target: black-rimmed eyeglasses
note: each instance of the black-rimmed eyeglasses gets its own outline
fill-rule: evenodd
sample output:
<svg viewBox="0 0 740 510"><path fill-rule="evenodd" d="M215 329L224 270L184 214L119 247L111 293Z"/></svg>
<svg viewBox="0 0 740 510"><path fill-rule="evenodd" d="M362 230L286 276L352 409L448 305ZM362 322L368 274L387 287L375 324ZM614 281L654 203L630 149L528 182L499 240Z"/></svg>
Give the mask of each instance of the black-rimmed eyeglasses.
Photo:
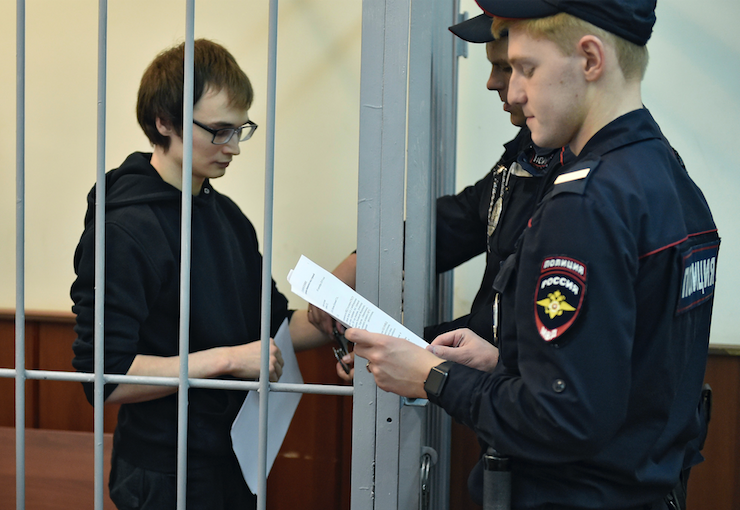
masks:
<svg viewBox="0 0 740 510"><path fill-rule="evenodd" d="M257 128L257 124L251 121L247 121L244 125L234 128L228 128L212 129L193 119L193 123L213 135L211 143L218 145L227 144L232 138L236 134L240 143L251 138L254 132Z"/></svg>

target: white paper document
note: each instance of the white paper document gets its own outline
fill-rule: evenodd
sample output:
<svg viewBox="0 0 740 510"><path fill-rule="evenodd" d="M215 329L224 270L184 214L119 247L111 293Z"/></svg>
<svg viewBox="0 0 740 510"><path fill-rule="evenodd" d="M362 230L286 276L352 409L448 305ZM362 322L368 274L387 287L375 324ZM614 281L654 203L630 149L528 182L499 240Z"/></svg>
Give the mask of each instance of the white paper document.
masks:
<svg viewBox="0 0 740 510"><path fill-rule="evenodd" d="M252 493L257 494L258 476L259 410L260 394L256 391L250 391L232 425L231 432L233 447L244 477ZM268 475L279 451L301 397L301 393L283 392L269 392L268 415L269 431L267 435L267 471ZM303 384L303 381L293 347L286 318L273 339L280 349L284 362L282 375L279 382Z"/></svg>
<svg viewBox="0 0 740 510"><path fill-rule="evenodd" d="M427 343L401 324L352 289L332 274L302 255L295 268L289 272L288 277L292 292L317 307L323 310L347 327L364 329L371 332L378 333L405 339L421 347L426 347Z"/></svg>

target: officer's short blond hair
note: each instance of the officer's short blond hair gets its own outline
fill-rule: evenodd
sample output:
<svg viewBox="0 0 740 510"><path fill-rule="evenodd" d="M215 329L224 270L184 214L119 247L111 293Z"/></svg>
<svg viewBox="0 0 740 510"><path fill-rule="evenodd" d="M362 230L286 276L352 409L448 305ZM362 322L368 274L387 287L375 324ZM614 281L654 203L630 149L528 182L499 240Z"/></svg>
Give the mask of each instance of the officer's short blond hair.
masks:
<svg viewBox="0 0 740 510"><path fill-rule="evenodd" d="M612 45L615 49L620 67L626 79L636 78L642 80L646 70L649 58L647 47L635 44L572 15L562 12L549 17L517 20L494 18L492 30L496 38L505 33L513 27L524 30L528 35L534 38L544 38L553 42L565 56L571 56L575 50L576 44L584 35L594 35L606 43Z"/></svg>

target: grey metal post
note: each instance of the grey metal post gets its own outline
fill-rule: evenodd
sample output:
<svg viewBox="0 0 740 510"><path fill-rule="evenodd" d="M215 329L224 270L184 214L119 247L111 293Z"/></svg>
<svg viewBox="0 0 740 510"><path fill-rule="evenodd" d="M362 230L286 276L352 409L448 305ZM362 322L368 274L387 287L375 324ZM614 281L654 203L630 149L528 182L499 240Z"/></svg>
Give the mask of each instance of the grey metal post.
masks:
<svg viewBox="0 0 740 510"><path fill-rule="evenodd" d="M403 238L405 170L406 158L406 117L410 0L393 0L386 3L385 24L385 43L383 47L383 116L381 157L380 190L379 202L382 206L380 210L379 255L378 305L396 320L402 321ZM397 509L400 495L399 475L401 416L398 396L377 390L376 442L375 509Z"/></svg>
<svg viewBox="0 0 740 510"><path fill-rule="evenodd" d="M412 0L410 16L408 102L408 138L405 233L403 306L404 324L417 334L423 337L423 330L433 294L434 259L432 250L434 245L433 186L430 161L432 38L431 29L433 12L429 7L429 1ZM429 406L426 400L409 401L402 399L407 405L401 406L400 427L399 490L398 509L426 508L429 485L425 482L427 470L422 470L422 452L426 442L425 424ZM422 494L422 484L425 488Z"/></svg>
<svg viewBox="0 0 740 510"><path fill-rule="evenodd" d="M16 404L15 408L16 444L16 510L23 510L25 506L25 344L25 253L24 249L25 239L25 159L24 155L25 131L25 1L17 0L17 8L16 43L17 47L16 72L16 313L15 326L16 330L15 341L16 348L15 363L15 388Z"/></svg>
<svg viewBox="0 0 740 510"><path fill-rule="evenodd" d="M379 266L377 262L379 247L377 236L380 229L379 220L379 189L380 159L376 156L380 153L383 118L382 88L383 84L383 56L380 50L384 43L385 0L364 0L362 15L361 78L360 97L360 132L358 190L358 218L356 287L358 292L374 303L378 303L378 290ZM361 368L366 361L357 357L355 362L353 409L351 493L351 510L372 510L374 506L376 395L377 389L371 375Z"/></svg>
<svg viewBox="0 0 740 510"><path fill-rule="evenodd" d="M192 196L192 153L194 78L194 0L186 0L186 34L184 58L183 123L183 152L182 175L182 198L180 304L179 345L180 364L179 370L178 405L177 476L177 510L186 510L187 453L188 429L188 392L189 386L188 371L190 299Z"/></svg>
<svg viewBox="0 0 740 510"><path fill-rule="evenodd" d="M103 449L104 415L104 310L105 282L105 205L106 201L105 172L106 108L107 46L107 0L99 0L98 27L97 138L96 171L95 248L94 360L94 384L93 389L94 417L94 503L96 510L102 510L104 502L104 453Z"/></svg>
<svg viewBox="0 0 740 510"><path fill-rule="evenodd" d="M460 42L446 28L458 22L459 1L434 0L434 11L432 31L433 44L432 55L432 157L433 175L435 179L435 196L454 193L455 189L456 134L457 91L457 76L456 45ZM430 508L434 510L446 510L449 506L450 448L451 419L444 411L435 406L430 406L427 419L427 442L438 452L438 461L430 476L431 480L432 495ZM436 321L452 319L452 296L453 284L452 271L438 277Z"/></svg>
<svg viewBox="0 0 740 510"><path fill-rule="evenodd" d="M458 43L457 38L448 32L447 28L458 21L459 1L455 0L451 3L447 0L434 0L433 53L432 98L432 125L435 126L432 143L433 151L432 162L436 178L437 196L454 193L455 189L457 86L457 63L454 57L456 53L455 48ZM439 296L439 320L448 320L452 318L452 273L448 272L440 277L438 290Z"/></svg>
<svg viewBox="0 0 740 510"><path fill-rule="evenodd" d="M408 156L407 171L404 292L404 325L422 337L428 309L430 305L431 279L435 274L433 250L435 240L434 229L435 221L433 202L436 189L431 172L431 91L432 61L432 12L428 1L413 0L411 6L411 18L409 59Z"/></svg>
<svg viewBox="0 0 740 510"><path fill-rule="evenodd" d="M266 510L267 447L268 425L268 408L270 387L269 374L269 347L271 312L271 299L272 281L271 277L274 175L275 126L276 96L277 38L278 0L270 0L269 13L268 48L268 84L267 88L265 186L264 205L264 230L262 280L261 341L261 365L259 381L259 392L260 396L259 417L258 481L257 500L259 510Z"/></svg>
<svg viewBox="0 0 740 510"><path fill-rule="evenodd" d="M364 0L363 7L359 176L357 290L396 319L400 321L403 249L403 236L407 71L409 24L409 0L399 1ZM352 479L352 510L377 508L388 509L397 508L398 501L399 439L399 397L377 390L370 374L359 368L355 373L355 382ZM362 367L365 362L358 358L355 365Z"/></svg>
<svg viewBox="0 0 740 510"><path fill-rule="evenodd" d="M379 229L379 186L376 177L380 172L380 161L377 157L381 147L382 113L382 80L383 62L382 53L377 49L383 46L383 27L385 15L385 0L363 0L361 60L359 172L358 179L358 221L356 285L357 291L371 301L377 303L378 295L377 283L379 275L377 261L379 250L377 235ZM351 489L351 510L372 510L374 505L376 387L372 376L361 368L366 361L357 356L355 363L353 410Z"/></svg>

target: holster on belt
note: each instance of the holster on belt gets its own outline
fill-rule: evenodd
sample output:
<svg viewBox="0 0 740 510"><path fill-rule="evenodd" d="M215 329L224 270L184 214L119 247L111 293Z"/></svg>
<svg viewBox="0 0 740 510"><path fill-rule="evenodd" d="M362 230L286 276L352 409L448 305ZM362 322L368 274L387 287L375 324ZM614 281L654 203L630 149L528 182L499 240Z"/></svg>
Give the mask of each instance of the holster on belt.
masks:
<svg viewBox="0 0 740 510"><path fill-rule="evenodd" d="M490 446L484 456L483 493L483 510L510 510L511 506L511 475L510 458L502 455Z"/></svg>

